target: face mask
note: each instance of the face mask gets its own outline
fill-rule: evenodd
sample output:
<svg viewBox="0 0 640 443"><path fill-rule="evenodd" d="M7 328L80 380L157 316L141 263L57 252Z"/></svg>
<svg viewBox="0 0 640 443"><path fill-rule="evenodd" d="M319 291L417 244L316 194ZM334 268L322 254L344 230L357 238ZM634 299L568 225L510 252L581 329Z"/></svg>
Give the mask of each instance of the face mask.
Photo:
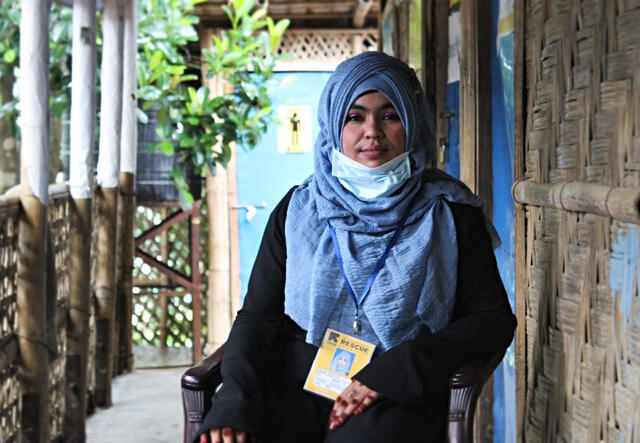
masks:
<svg viewBox="0 0 640 443"><path fill-rule="evenodd" d="M404 153L396 157L384 164L374 168L370 168L355 161L346 156L334 148L332 151L332 175L338 178L341 185L358 197L362 199L371 199L389 195L402 186L406 180L410 178L411 172L409 153Z"/></svg>

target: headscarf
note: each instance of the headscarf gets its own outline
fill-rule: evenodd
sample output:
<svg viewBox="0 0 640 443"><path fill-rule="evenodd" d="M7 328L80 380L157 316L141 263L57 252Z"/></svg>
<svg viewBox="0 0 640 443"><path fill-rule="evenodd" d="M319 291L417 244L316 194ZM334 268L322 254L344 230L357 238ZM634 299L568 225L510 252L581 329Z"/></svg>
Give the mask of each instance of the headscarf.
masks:
<svg viewBox="0 0 640 443"><path fill-rule="evenodd" d="M320 131L314 146L314 172L292 193L285 224L286 250L285 313L307 332L306 341L319 346L328 327L350 335L355 313L355 305L347 290L334 250L328 222L334 227L347 276L358 297L403 216L408 213L405 226L360 308L362 328L357 337L388 349L426 330L434 333L450 322L456 290L458 252L455 224L451 210L444 200L479 206L483 203L460 182L440 171L426 168L435 151L432 120L427 102L414 71L401 61L382 52L364 52L341 63L327 82L320 99L318 116ZM344 188L331 173L331 149L342 150L342 131L348 110L357 97L368 91L377 91L386 96L398 113L406 132L406 149L411 156L412 176L400 189L389 196L363 201Z"/></svg>

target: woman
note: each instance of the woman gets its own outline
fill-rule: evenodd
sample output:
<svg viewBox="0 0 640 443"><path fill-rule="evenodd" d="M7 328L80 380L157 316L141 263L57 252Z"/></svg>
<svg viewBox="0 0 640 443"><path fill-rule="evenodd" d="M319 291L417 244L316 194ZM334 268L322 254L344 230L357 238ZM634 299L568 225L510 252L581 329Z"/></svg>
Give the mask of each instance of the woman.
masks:
<svg viewBox="0 0 640 443"><path fill-rule="evenodd" d="M482 203L462 183L427 166L435 151L429 110L414 71L397 59L378 52L366 52L340 64L324 88L319 107L320 133L315 146L315 173L289 192L272 213L252 272L245 301L230 334L222 366L223 384L213 398L213 406L201 428L201 441L248 441L250 436L262 441L440 441L444 439L449 375L466 360L507 348L516 326L497 269L487 225L479 207ZM327 328L346 333L376 345L376 354L334 402L301 389Z"/></svg>

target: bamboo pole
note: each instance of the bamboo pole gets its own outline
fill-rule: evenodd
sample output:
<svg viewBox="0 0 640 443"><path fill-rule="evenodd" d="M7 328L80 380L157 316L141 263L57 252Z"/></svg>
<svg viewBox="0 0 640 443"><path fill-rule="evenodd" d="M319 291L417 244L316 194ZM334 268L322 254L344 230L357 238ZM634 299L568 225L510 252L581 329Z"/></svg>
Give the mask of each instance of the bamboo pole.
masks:
<svg viewBox="0 0 640 443"><path fill-rule="evenodd" d="M623 222L640 224L640 189L634 188L626 188L578 182L561 183L555 184L539 183L523 180L514 183L512 187L512 194L515 201L521 204L556 208L568 211L583 212L610 217Z"/></svg>
<svg viewBox="0 0 640 443"><path fill-rule="evenodd" d="M444 170L446 159L446 153L445 149L448 149L448 119L446 107L447 76L448 56L448 38L449 28L448 24L449 0L436 0L435 11L434 29L435 69L435 102L436 148L438 153L436 160L439 168Z"/></svg>
<svg viewBox="0 0 640 443"><path fill-rule="evenodd" d="M121 188L119 205L120 211L118 232L118 297L120 301L121 310L119 330L120 355L119 372L133 370L132 331L132 324L133 302L132 297L133 275L134 237L133 231L135 207L135 198L134 194L137 150L137 120L136 116L137 98L136 60L137 50L137 27L136 0L128 0L124 6L123 45L123 77L122 100L122 120L120 154Z"/></svg>
<svg viewBox="0 0 640 443"><path fill-rule="evenodd" d="M526 272L526 246L525 241L526 231L525 208L520 204L514 201L514 251L515 273L515 313L518 324L515 333L516 431L516 442L520 443L524 442L524 419L526 388L526 367L528 363L526 359ZM524 0L515 0L514 9L514 182L520 180L524 177L525 163L525 99L524 76L525 70L524 33L524 18L525 4Z"/></svg>
<svg viewBox="0 0 640 443"><path fill-rule="evenodd" d="M65 401L66 405L63 426L63 435L71 442L86 440L85 430L87 403L87 369L88 363L90 300L91 293L90 274L93 163L96 90L96 0L75 0L73 7L72 87L70 134L70 232L69 309L67 325L67 351L65 367L66 387Z"/></svg>
<svg viewBox="0 0 640 443"><path fill-rule="evenodd" d="M98 186L96 193L96 201L98 208L98 217L96 221L97 237L96 280L96 307L95 311L96 333L95 382L94 397L97 406L111 406L111 382L113 374L113 349L116 296L116 243L117 227L116 223L120 156L120 138L122 103L122 37L123 29L118 0L106 0L104 4L103 21L103 45L101 87L101 111L99 156L97 176Z"/></svg>
<svg viewBox="0 0 640 443"><path fill-rule="evenodd" d="M49 442L49 418L48 358L46 340L46 237L48 194L49 150L49 36L48 34L50 9L37 0L21 0L22 11L20 22L20 107L21 111L20 122L22 130L20 195L22 210L20 216L18 237L17 290L17 330L19 355L18 378L20 382L22 410L20 426L23 440L31 442Z"/></svg>
<svg viewBox="0 0 640 443"><path fill-rule="evenodd" d="M118 373L129 372L133 369L132 330L132 324L133 302L132 298L133 278L134 239L133 232L135 205L134 187L135 183L135 175L128 172L122 172L120 176L120 187L118 207L118 231L117 284L117 294L119 310L119 322L117 326L119 333L118 344Z"/></svg>
<svg viewBox="0 0 640 443"><path fill-rule="evenodd" d="M231 327L230 271L229 212L227 197L227 170L222 167L217 167L215 176L207 172L206 183L206 195L208 211L209 233L208 245L209 251L209 270L207 316L208 329L206 351L212 352L225 342ZM214 32L211 28L205 28L200 36L201 48L205 49L211 46ZM206 84L214 95L222 94L222 82L219 78L206 79Z"/></svg>
<svg viewBox="0 0 640 443"><path fill-rule="evenodd" d="M201 312L201 282L199 266L201 257L200 250L200 217L201 205L200 201L196 201L193 206L191 218L190 230L191 266L191 277L192 285L191 289L192 299L193 323L193 355L194 363L200 361L202 357L202 335Z"/></svg>

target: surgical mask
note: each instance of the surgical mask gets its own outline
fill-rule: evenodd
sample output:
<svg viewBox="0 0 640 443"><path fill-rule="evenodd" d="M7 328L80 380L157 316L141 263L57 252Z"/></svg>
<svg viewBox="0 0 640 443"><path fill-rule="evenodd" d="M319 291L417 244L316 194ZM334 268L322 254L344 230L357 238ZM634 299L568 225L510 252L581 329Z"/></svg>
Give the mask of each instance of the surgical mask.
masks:
<svg viewBox="0 0 640 443"><path fill-rule="evenodd" d="M410 153L406 152L379 166L374 168L370 168L346 156L334 148L332 151L332 175L336 177L342 186L361 199L370 199L387 196L402 186L411 176L411 168L409 154Z"/></svg>

